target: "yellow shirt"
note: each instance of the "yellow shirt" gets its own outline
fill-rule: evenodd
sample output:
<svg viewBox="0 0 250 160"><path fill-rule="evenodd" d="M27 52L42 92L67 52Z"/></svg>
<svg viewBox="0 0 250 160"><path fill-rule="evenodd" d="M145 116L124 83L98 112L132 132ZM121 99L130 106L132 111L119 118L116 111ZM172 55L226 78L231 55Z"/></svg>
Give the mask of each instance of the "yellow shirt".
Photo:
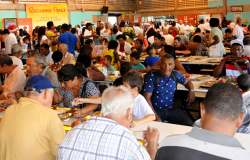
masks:
<svg viewBox="0 0 250 160"><path fill-rule="evenodd" d="M112 49L105 49L104 52L104 58L106 55L110 55L112 58L111 65L116 69L114 70L118 70L118 68L117 63L115 59L114 50Z"/></svg>
<svg viewBox="0 0 250 160"><path fill-rule="evenodd" d="M51 39L52 36L56 36L55 33L49 30L46 32L46 36L50 41ZM51 45L51 49L53 53L54 52L57 51L58 47L58 45L53 45L55 46ZM59 38L57 37L54 39L56 40Z"/></svg>
<svg viewBox="0 0 250 160"><path fill-rule="evenodd" d="M20 98L19 103L11 106L6 110L3 116L2 120L0 124L0 160L15 160L17 159L22 160L48 160L55 159L58 151L58 147L62 141L65 135L65 132L62 124L56 112L50 108L42 106L40 103L32 99L23 97L24 98Z"/></svg>

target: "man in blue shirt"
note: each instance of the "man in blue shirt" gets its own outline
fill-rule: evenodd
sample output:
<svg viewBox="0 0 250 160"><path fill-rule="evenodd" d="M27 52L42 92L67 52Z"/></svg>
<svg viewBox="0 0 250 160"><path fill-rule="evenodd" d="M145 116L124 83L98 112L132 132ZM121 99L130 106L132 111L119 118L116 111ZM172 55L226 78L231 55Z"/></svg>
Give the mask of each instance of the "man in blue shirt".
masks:
<svg viewBox="0 0 250 160"><path fill-rule="evenodd" d="M62 33L64 33L60 35L58 39L58 49L60 44L60 43L64 43L68 45L68 52L74 55L75 56L74 50L76 46L77 51L78 50L80 49L80 46L77 38L76 35L75 35L71 33L70 32L70 26L67 24L63 24L62 27Z"/></svg>
<svg viewBox="0 0 250 160"><path fill-rule="evenodd" d="M165 121L165 120L171 123L187 125L192 125L193 123L192 121L184 111L176 107L173 107L174 96L176 89L177 84L174 79L179 83L185 86L189 90L187 99L188 103L189 104L193 102L195 100L194 89L192 82L187 80L186 79L183 75L173 70L175 67L173 55L167 54L161 58L160 67L159 71L156 71L156 73L152 73L146 78L144 86L144 92L143 94L149 104L155 113L157 122L158 121ZM159 85L158 83L156 87L154 81L154 80L156 74L158 74L159 78ZM174 72L175 74L171 73Z"/></svg>

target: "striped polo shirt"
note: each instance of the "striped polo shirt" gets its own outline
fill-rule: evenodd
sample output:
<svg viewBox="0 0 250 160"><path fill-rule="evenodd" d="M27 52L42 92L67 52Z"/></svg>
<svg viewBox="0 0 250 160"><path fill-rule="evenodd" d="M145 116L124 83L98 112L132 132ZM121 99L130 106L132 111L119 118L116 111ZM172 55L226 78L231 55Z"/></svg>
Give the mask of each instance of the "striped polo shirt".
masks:
<svg viewBox="0 0 250 160"><path fill-rule="evenodd" d="M241 145L238 140L233 137L214 132L194 127L191 131L186 134L182 135L176 135L170 136L166 138L160 143L156 156L155 160L224 160L229 159L250 160L250 151L244 149Z"/></svg>

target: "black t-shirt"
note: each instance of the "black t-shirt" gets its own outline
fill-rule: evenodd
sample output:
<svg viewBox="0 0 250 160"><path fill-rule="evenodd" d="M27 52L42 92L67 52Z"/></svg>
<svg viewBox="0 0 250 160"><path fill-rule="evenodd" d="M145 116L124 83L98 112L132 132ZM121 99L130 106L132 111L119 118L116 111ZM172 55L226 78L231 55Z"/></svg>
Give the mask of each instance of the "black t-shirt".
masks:
<svg viewBox="0 0 250 160"><path fill-rule="evenodd" d="M123 81L122 77L117 78L113 83L113 86L119 87L117 86L123 85Z"/></svg>

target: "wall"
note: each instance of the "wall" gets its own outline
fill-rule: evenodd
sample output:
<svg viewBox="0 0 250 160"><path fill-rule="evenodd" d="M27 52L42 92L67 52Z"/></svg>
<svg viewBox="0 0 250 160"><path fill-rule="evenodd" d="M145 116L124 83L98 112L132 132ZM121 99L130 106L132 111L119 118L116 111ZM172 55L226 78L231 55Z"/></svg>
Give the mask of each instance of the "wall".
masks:
<svg viewBox="0 0 250 160"><path fill-rule="evenodd" d="M250 3L250 1L248 0L227 0L227 6L240 5L249 5ZM243 9L244 9L244 8L243 7Z"/></svg>
<svg viewBox="0 0 250 160"><path fill-rule="evenodd" d="M18 14L18 18L27 18L26 13L25 11L19 11Z"/></svg>
<svg viewBox="0 0 250 160"><path fill-rule="evenodd" d="M243 21L246 19L248 19L250 21L250 12L241 12L242 14L242 23L248 25L246 26L250 25L250 22L246 23L246 22ZM234 20L234 13L238 13L236 12L231 12L226 14L228 15L226 16L227 20Z"/></svg>
<svg viewBox="0 0 250 160"><path fill-rule="evenodd" d="M129 18L129 15L125 15L125 19L124 20L127 21L134 21L134 15L132 15L132 19ZM119 15L118 20L118 25L120 22L121 21L123 20L121 15L120 17Z"/></svg>
<svg viewBox="0 0 250 160"><path fill-rule="evenodd" d="M15 11L0 11L0 18L16 18L15 13Z"/></svg>
<svg viewBox="0 0 250 160"><path fill-rule="evenodd" d="M212 7L223 6L223 0L219 1L208 1L208 7Z"/></svg>
<svg viewBox="0 0 250 160"><path fill-rule="evenodd" d="M101 15L101 12L97 11L97 12L92 11L94 12L90 11L85 11L87 12L70 12L70 16L72 27L73 27L78 24L81 26L81 21L84 21L86 19L91 19L91 23L92 21L92 16L95 15Z"/></svg>

